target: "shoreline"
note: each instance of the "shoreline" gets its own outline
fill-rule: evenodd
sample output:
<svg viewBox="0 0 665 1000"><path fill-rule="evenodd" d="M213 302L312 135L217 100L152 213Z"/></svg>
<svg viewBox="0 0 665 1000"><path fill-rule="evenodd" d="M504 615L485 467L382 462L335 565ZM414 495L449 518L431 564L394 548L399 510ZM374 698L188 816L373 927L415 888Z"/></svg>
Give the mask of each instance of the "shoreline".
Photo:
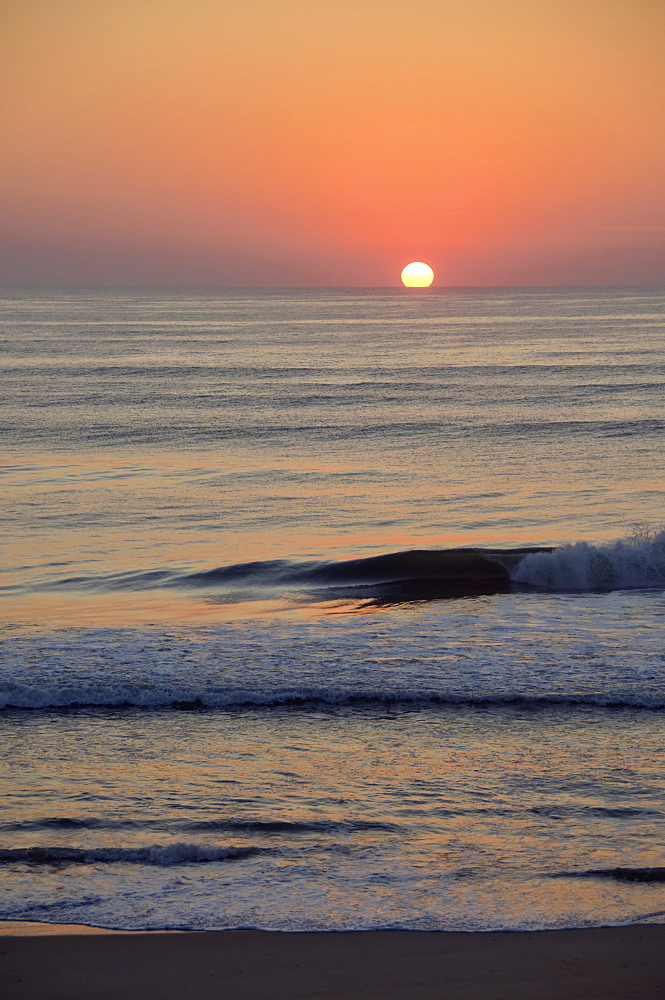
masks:
<svg viewBox="0 0 665 1000"><path fill-rule="evenodd" d="M665 925L651 924L568 930L480 932L413 931L281 932L249 931L115 931L71 925L52 925L0 922L0 966L5 1000L91 1000L120 997L130 1000L151 996L164 1000L230 998L240 1000L378 1000L469 1000L476 997L485 1000L619 1000L662 997L665 964Z"/></svg>

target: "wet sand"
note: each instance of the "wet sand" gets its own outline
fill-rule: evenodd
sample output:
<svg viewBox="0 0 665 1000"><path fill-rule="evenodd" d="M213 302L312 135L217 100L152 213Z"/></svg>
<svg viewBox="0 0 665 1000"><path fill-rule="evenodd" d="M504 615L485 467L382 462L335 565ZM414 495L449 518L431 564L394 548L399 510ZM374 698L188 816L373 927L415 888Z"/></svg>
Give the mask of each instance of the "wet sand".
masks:
<svg viewBox="0 0 665 1000"><path fill-rule="evenodd" d="M665 925L537 932L463 933L389 931L334 933L269 933L252 931L164 933L104 933L88 928L45 925L0 924L0 988L4 1000L31 998L42 1000L182 1000L259 1000L437 1000L481 998L487 1000L604 1000L663 997L665 987Z"/></svg>

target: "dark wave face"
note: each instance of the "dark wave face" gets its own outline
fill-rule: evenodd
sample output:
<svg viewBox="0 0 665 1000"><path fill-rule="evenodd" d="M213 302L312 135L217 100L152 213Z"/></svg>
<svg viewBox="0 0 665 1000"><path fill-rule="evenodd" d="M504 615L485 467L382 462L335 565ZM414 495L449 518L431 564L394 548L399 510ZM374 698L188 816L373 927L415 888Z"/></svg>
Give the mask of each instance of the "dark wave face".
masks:
<svg viewBox="0 0 665 1000"><path fill-rule="evenodd" d="M466 548L443 550L414 550L341 561L306 561L278 560L254 561L193 572L158 570L59 578L44 583L40 589L108 592L170 589L205 591L209 598L214 591L225 604L265 596L300 595L301 599L326 600L359 600L380 605L505 592L511 585L510 568L516 566L526 555L552 552L550 547L530 547L500 550Z"/></svg>
<svg viewBox="0 0 665 1000"><path fill-rule="evenodd" d="M581 878L603 878L629 882L654 883L665 882L665 867L648 867L644 868L630 867L616 867L618 868L595 869L576 872L570 872L562 873L554 877Z"/></svg>

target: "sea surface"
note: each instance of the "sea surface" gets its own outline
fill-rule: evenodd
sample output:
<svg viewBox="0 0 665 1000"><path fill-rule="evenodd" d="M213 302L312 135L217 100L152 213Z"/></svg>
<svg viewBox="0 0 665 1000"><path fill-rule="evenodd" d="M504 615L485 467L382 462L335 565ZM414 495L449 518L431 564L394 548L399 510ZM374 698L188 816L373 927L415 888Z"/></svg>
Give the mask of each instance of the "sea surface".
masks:
<svg viewBox="0 0 665 1000"><path fill-rule="evenodd" d="M82 923L113 928L336 930L388 928L476 930L574 927L665 921L665 539L663 449L665 422L665 288L566 289L3 290L0 418L2 563L0 573L0 919Z"/></svg>

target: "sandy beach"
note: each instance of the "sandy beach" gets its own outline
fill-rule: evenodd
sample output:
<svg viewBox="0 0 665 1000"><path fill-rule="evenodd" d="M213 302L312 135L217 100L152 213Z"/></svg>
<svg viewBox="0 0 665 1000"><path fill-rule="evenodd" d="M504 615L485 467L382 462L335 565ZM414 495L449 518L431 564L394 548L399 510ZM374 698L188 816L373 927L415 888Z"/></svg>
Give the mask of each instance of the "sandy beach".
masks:
<svg viewBox="0 0 665 1000"><path fill-rule="evenodd" d="M7 924L0 931L1 980L4 999L35 998L46 1000L93 1000L146 998L206 1000L210 998L289 1000L391 1000L443 998L526 1000L662 998L665 967L665 925L535 932L470 933L374 932L281 934L249 931L194 933L107 933L79 927Z"/></svg>

